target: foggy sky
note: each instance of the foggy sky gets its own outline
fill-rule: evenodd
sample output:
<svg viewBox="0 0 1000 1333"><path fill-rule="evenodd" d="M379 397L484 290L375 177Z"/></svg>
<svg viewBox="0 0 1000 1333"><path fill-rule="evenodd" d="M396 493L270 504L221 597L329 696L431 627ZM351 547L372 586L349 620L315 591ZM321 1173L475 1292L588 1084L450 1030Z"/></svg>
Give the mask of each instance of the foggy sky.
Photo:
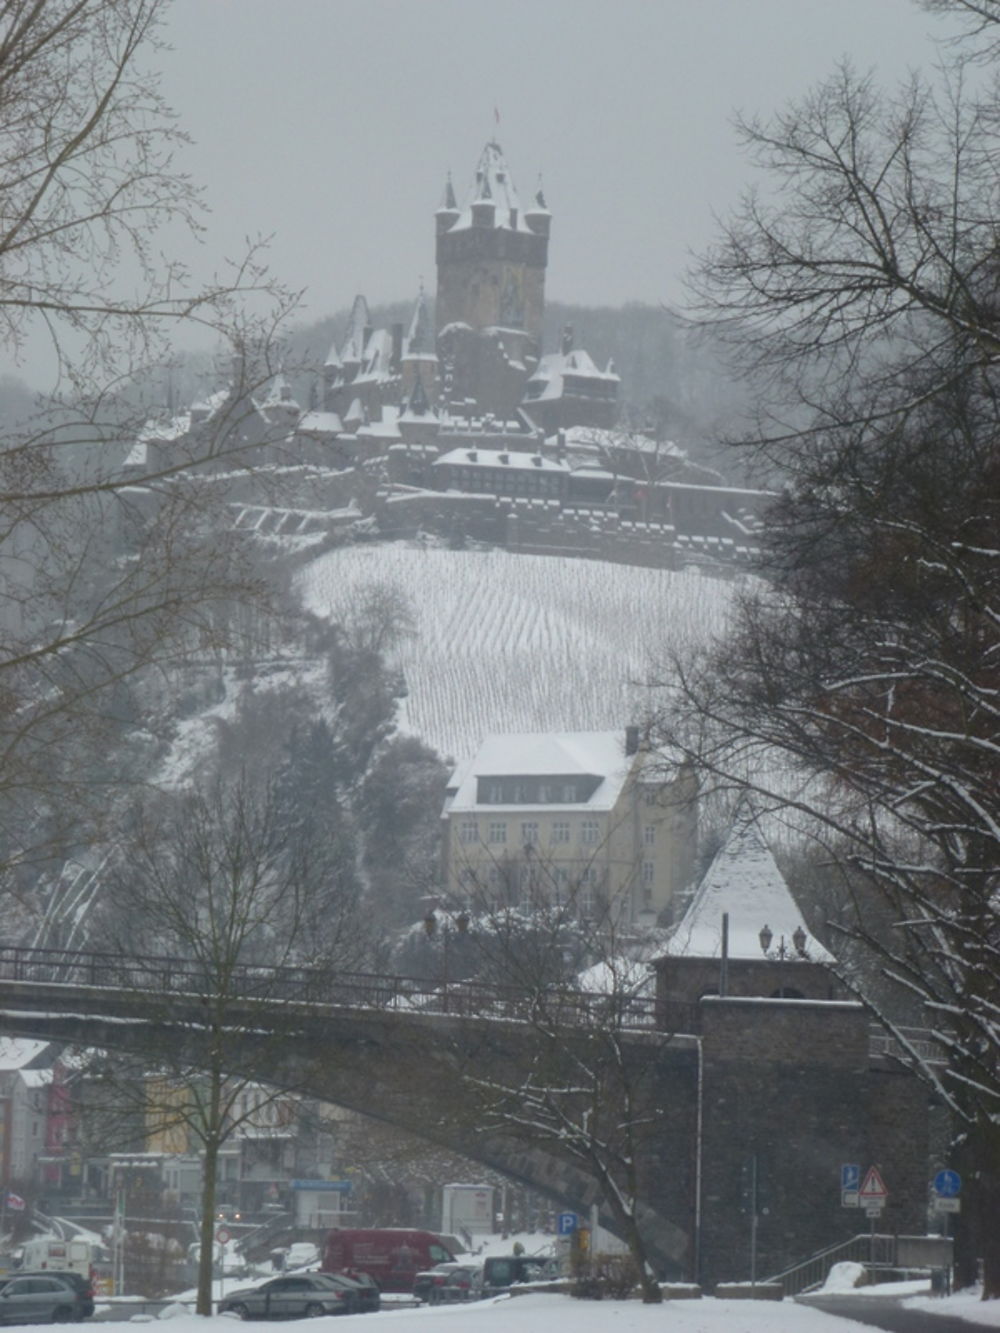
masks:
<svg viewBox="0 0 1000 1333"><path fill-rule="evenodd" d="M950 29L909 0L347 0L177 0L168 35L176 50L163 57L166 93L197 142L186 159L213 207L207 249L234 252L243 234L273 234L272 265L279 278L307 289L310 318L341 308L360 290L373 302L414 295L421 276L434 287L433 218L449 168L461 201L483 144L496 133L522 197L532 193L541 172L554 221L547 290L554 299L601 304L678 301L688 255L710 236L713 211L724 212L750 177L730 124L734 109L765 112L804 92L844 54L889 82L935 60L933 39Z"/></svg>
<svg viewBox="0 0 1000 1333"><path fill-rule="evenodd" d="M245 236L271 235L271 266L278 280L306 291L303 321L342 309L361 291L374 303L413 297L421 280L434 289L434 213L450 169L461 202L482 146L494 135L502 145L522 199L533 194L540 172L553 219L547 286L549 298L589 304L681 303L683 270L713 234L713 214L725 214L752 176L730 123L735 110L766 113L808 90L844 55L889 84L936 59L934 40L955 29L909 0L175 0L166 35L173 49L151 54L163 77L163 89L194 141L180 162L203 187L211 212L192 267L206 281L224 257L241 253Z"/></svg>

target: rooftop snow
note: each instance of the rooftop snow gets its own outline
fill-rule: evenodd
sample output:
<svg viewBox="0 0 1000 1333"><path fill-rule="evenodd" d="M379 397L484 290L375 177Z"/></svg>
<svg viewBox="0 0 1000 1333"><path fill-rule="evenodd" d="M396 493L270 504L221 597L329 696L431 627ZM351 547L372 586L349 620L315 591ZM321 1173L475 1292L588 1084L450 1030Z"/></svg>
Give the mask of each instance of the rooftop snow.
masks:
<svg viewBox="0 0 1000 1333"><path fill-rule="evenodd" d="M449 464L454 465L519 469L553 472L567 472L568 468L565 463L517 450L493 450L471 446L450 451L436 460L434 466Z"/></svg>
<svg viewBox="0 0 1000 1333"><path fill-rule="evenodd" d="M527 225L507 164L500 147L496 142L490 141L484 148L477 165L475 178L464 207L450 230L455 231L470 228L473 224L472 205L476 202L492 203L495 207L494 228L532 233L532 229ZM515 221L512 226L510 218L513 212Z"/></svg>
<svg viewBox="0 0 1000 1333"><path fill-rule="evenodd" d="M746 816L737 823L709 867L691 903L666 948L667 956L712 958L721 956L722 914L729 915L728 957L759 961L763 958L759 935L765 924L773 934L772 949L780 946L782 939L793 957L792 937L797 928L807 929L801 913L753 817ZM836 961L823 945L810 936L806 947L810 961L825 963Z"/></svg>
<svg viewBox="0 0 1000 1333"><path fill-rule="evenodd" d="M603 779L587 802L573 803L573 809L610 809L615 805L632 763L624 754L624 732L528 733L497 734L486 737L472 760L456 769L451 783L457 790L448 810L501 809L500 804L481 805L477 799L478 778L484 777L517 776L595 776ZM546 808L557 808L560 802L546 803Z"/></svg>
<svg viewBox="0 0 1000 1333"><path fill-rule="evenodd" d="M43 1054L50 1044L46 1041L9 1037L0 1037L0 1071L8 1071L24 1069Z"/></svg>

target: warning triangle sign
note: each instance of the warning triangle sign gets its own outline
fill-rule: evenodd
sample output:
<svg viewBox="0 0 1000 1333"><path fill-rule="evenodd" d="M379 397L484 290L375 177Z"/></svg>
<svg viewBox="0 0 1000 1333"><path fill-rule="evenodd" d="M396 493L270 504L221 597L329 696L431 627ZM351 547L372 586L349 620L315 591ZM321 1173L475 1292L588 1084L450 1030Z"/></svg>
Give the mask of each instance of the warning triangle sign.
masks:
<svg viewBox="0 0 1000 1333"><path fill-rule="evenodd" d="M888 1190L876 1166L871 1166L864 1177L859 1193L860 1202L883 1200L888 1196Z"/></svg>

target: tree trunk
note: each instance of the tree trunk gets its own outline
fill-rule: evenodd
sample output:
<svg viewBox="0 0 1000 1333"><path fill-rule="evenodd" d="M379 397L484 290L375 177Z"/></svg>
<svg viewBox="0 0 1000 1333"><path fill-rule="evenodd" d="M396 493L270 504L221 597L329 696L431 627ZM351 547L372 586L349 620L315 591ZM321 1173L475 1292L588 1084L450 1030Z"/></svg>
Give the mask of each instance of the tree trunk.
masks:
<svg viewBox="0 0 1000 1333"><path fill-rule="evenodd" d="M979 1245L983 1271L982 1300L1000 1299L1000 1173L993 1164L980 1171L976 1185Z"/></svg>
<svg viewBox="0 0 1000 1333"><path fill-rule="evenodd" d="M209 1076L210 1080L208 1119L204 1127L204 1142L200 1240L196 1309L197 1315L210 1316L213 1312L213 1262L215 1246L215 1213L216 1185L221 1126L221 1075L214 1070Z"/></svg>

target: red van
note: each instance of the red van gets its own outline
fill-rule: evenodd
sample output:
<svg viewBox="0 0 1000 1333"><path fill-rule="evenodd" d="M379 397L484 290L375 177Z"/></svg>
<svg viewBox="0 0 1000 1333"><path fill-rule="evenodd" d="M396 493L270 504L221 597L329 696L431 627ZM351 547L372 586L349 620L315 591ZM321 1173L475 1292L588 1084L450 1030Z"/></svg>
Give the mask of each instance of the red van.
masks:
<svg viewBox="0 0 1000 1333"><path fill-rule="evenodd" d="M380 1229L336 1229L328 1232L320 1271L335 1273L357 1271L369 1274L383 1291L411 1293L416 1273L443 1262L452 1262L455 1257L438 1235L424 1231L401 1228Z"/></svg>

